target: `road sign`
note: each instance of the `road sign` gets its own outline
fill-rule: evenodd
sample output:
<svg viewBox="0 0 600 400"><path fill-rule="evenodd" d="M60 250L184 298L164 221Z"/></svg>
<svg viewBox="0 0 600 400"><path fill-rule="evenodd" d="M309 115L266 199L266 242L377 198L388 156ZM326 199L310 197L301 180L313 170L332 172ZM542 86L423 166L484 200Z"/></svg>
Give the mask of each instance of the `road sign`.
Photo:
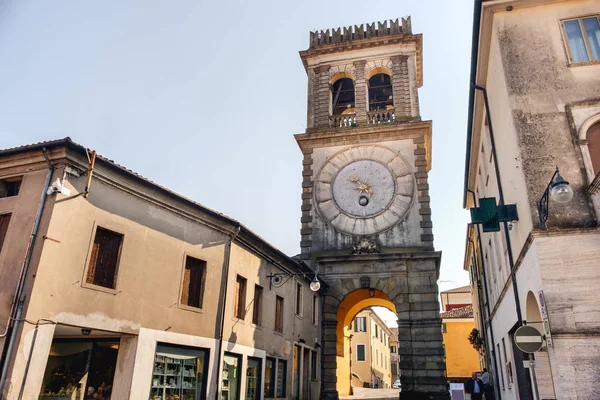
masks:
<svg viewBox="0 0 600 400"><path fill-rule="evenodd" d="M514 337L515 345L522 351L526 353L534 353L540 350L543 344L543 338L540 332L535 328L531 326L525 325L518 328L515 332Z"/></svg>

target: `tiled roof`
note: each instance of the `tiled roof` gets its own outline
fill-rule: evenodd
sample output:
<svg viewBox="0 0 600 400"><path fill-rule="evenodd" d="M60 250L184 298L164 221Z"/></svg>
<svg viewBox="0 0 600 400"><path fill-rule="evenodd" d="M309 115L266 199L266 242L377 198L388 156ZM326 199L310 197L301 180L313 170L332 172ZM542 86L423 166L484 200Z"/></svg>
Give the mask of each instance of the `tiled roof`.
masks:
<svg viewBox="0 0 600 400"><path fill-rule="evenodd" d="M471 293L471 286L469 285L451 289L441 292L442 294L445 293Z"/></svg>
<svg viewBox="0 0 600 400"><path fill-rule="evenodd" d="M473 318L473 310L472 305L470 305L463 307L454 309L446 312L442 312L441 314L441 318L443 319L462 318Z"/></svg>

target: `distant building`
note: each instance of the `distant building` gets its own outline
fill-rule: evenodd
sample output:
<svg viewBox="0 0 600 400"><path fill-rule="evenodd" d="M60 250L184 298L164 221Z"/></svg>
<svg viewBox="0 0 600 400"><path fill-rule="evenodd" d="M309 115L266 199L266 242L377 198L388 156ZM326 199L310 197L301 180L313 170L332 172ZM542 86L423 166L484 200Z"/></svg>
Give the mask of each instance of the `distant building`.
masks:
<svg viewBox="0 0 600 400"><path fill-rule="evenodd" d="M385 388L390 388L392 383L390 344L391 331L381 319L371 308L359 312L352 323L352 341L351 339L353 357L352 358L352 370L353 382L364 387Z"/></svg>
<svg viewBox="0 0 600 400"><path fill-rule="evenodd" d="M467 306L472 305L471 291L471 287L468 285L464 286L447 290L440 293L441 303L443 311L449 311L456 308L461 308Z"/></svg>
<svg viewBox="0 0 600 400"><path fill-rule="evenodd" d="M392 374L392 383L399 379L401 374L400 369L400 360L398 348L399 341L398 340L398 328L391 328L390 345L391 372Z"/></svg>
<svg viewBox="0 0 600 400"><path fill-rule="evenodd" d="M459 308L451 308L441 314L443 340L446 356L447 378L450 380L465 380L469 378L472 372L480 370L479 358L478 353L473 347L468 339L469 335L475 326L473 318L473 309L471 305L467 305ZM441 292L443 297L445 292Z"/></svg>

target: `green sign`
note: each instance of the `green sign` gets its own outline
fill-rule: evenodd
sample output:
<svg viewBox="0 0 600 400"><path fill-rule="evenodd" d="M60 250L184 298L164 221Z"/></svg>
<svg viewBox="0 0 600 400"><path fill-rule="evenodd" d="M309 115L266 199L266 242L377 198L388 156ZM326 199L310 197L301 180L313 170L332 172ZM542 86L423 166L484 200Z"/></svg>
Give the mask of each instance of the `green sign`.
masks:
<svg viewBox="0 0 600 400"><path fill-rule="evenodd" d="M483 198L479 199L479 207L470 209L471 215L472 223L477 224L481 224L483 228L483 232L495 232L500 230L500 222L518 220L516 205L502 205L498 206L494 197L489 198Z"/></svg>

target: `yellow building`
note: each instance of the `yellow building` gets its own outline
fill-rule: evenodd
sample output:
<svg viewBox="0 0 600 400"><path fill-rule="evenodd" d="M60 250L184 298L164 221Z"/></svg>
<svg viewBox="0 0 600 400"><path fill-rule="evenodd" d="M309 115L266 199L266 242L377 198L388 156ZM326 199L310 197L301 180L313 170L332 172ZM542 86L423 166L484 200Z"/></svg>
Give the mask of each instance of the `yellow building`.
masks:
<svg viewBox="0 0 600 400"><path fill-rule="evenodd" d="M447 374L448 380L463 379L468 379L473 371L480 371L479 358L478 353L469 341L468 336L475 327L473 315L473 310L470 299L471 286L465 286L459 288L451 289L447 291L441 292L442 306L445 311L441 313L442 323L443 344L445 349Z"/></svg>

